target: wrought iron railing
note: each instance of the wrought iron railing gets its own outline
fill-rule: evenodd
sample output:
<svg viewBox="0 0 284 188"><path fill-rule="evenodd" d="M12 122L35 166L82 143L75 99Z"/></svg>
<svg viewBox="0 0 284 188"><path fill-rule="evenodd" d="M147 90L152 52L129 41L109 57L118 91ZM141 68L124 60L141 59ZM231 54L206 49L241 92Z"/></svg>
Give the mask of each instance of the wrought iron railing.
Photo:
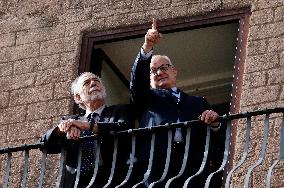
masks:
<svg viewBox="0 0 284 188"><path fill-rule="evenodd" d="M273 118L281 118L281 125L279 125L279 142L278 153L275 161L272 161L266 173L265 186L270 188L275 166L281 161L284 161L284 108L275 108L231 115L225 115L219 118L219 121L225 122L225 138L223 156L222 162L218 168L208 176L204 183L204 187L209 187L213 177L218 173L223 173L223 187L229 188L231 185L234 173L249 159L249 147L251 143L251 138L252 122L254 122L256 116L263 116L264 127L262 132L263 136L263 140L261 146L258 159L254 163L250 164L244 176L243 187L250 187L250 181L254 170L263 163L267 151L270 126L271 114L273 114ZM104 187L108 187L111 185L115 171L118 167L116 165L119 137L125 135L131 135L131 142L130 157L128 161L128 170L123 180L116 185L110 187L122 187L129 181L135 165L136 135L145 132L152 132L149 163L143 179L136 182L132 187L137 187L146 181L153 165L153 160L155 136L162 130L168 130L169 137L168 141L166 161L163 173L159 180L150 183L149 187L154 187L164 180L166 187L170 187L173 181L183 175L185 171L189 155L191 154L189 150L190 136L190 128L200 121L198 120L176 123L171 123L155 127L133 129L112 133L114 137L114 146L111 169L107 182ZM29 152L32 150L37 150L41 149L42 155L40 173L38 180L38 187L44 187L46 168L47 150L44 142L36 144L26 145L21 146L4 148L0 149L0 159L6 159L2 184L3 188L10 187L9 181L11 177L11 161L14 153L24 152L24 162L21 177L21 187L28 187L27 182L27 178L32 164L29 164ZM184 153L181 167L177 175L172 177L168 178L167 174L169 170L170 162L170 158L172 147L172 129L186 127L187 133L185 140ZM245 138L242 155L239 161L232 163L232 157L229 151L235 148L230 145L232 138L232 126L236 126L240 123L235 121L245 119ZM208 161L208 157L210 142L210 128L207 126L206 142L202 162L199 169L194 175L187 177L185 181L181 183L181 187L185 188L189 186L190 181L200 174L205 168ZM65 165L65 148L63 147L61 151L57 177L55 184L56 187L62 187ZM93 176L88 187L90 187L96 181L96 177L99 167L100 143L98 142L96 150L95 166ZM81 161L81 149L78 155L78 161L75 187L77 187L80 175ZM284 174L284 169L282 169L282 177Z"/></svg>

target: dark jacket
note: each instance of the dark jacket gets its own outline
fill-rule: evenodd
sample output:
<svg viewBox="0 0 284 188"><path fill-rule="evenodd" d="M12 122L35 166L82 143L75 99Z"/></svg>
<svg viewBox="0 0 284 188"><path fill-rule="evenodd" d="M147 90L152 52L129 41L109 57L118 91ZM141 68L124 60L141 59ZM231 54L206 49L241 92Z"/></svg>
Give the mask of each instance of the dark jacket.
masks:
<svg viewBox="0 0 284 188"><path fill-rule="evenodd" d="M101 144L101 154L104 165L102 168L106 168L109 170L111 166L113 151L113 147L114 141L113 136L109 135L110 131L118 131L130 129L134 126L135 117L133 114L133 110L131 105L112 105L114 106L105 107L101 114L99 122L107 123L120 122L125 122L120 126L109 124L103 124L99 125L99 140ZM67 139L65 134L56 134L58 127L56 126L49 130L42 136L41 141L45 141L46 145L48 153L59 153L62 146L66 146L66 165L75 168L77 167L78 152L79 146L79 142L73 140ZM117 158L118 165L122 165L126 166L126 161L129 156L130 148L130 141L128 135L123 137L119 137L118 144L118 160ZM76 115L62 118L65 119L71 119L69 118L77 119L85 114L80 115Z"/></svg>
<svg viewBox="0 0 284 188"><path fill-rule="evenodd" d="M156 126L176 122L179 120L180 122L193 120L197 120L204 110L211 108L205 98L187 95L187 94L181 91L181 94L179 103L175 102L174 98L167 89L150 89L149 85L150 81L149 74L151 57L147 59L143 59L139 53L132 68L131 77L131 96L133 101L136 106L136 110L138 114L138 118L140 122L140 127L147 127ZM193 127L192 128L191 132L189 161L195 165L200 166L203 155L206 133L206 126L201 124ZM157 159L162 160L166 157L167 142L168 138L166 132L161 132L156 134L155 149L154 155L155 155ZM141 160L149 160L150 137L144 137L145 141L139 146L137 153L137 157ZM184 141L185 139L185 128L182 131ZM140 154L144 152L144 156ZM176 160L182 160L181 158Z"/></svg>

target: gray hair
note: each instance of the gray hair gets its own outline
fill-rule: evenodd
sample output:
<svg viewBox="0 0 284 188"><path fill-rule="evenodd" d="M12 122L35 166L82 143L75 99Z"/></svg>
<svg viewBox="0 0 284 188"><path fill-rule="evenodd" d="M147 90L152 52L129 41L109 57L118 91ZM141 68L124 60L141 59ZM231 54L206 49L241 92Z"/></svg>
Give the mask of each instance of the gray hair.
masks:
<svg viewBox="0 0 284 188"><path fill-rule="evenodd" d="M90 72L84 72L73 81L71 87L71 92L75 97L76 93L77 95L80 88L80 84L79 86L78 81L81 79L79 78L86 77L96 77L99 81L101 84L103 88L103 89L102 93L103 92L101 97L105 98L106 94L105 89L101 80L100 77ZM75 100L75 103L79 105L79 107L85 110L86 108L84 104L79 102L80 101Z"/></svg>
<svg viewBox="0 0 284 188"><path fill-rule="evenodd" d="M81 77L88 76L88 75L94 77L96 77L100 82L101 84L102 82L99 76L96 75L90 72L84 72L78 76L72 83L71 88L71 92L73 95L74 97L77 93L78 94L79 87L78 82L78 81Z"/></svg>
<svg viewBox="0 0 284 188"><path fill-rule="evenodd" d="M170 65L174 66L169 57L165 55L153 55L151 61L151 63L153 63L157 61L159 59L163 59L167 61Z"/></svg>

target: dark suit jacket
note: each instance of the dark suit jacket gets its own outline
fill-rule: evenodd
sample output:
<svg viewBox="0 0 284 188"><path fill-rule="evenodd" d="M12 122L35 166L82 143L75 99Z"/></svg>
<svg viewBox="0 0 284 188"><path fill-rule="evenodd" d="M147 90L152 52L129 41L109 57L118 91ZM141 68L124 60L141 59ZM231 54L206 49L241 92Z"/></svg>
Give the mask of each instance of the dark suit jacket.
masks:
<svg viewBox="0 0 284 188"><path fill-rule="evenodd" d="M104 168L110 169L112 160L113 146L113 136L109 135L110 131L118 131L130 129L134 125L135 117L133 114L133 109L131 105L112 105L114 106L105 107L101 114L100 118L100 122L110 123L113 122L126 122L121 126L106 124L102 124L99 128L99 137L101 144L101 153L104 165L103 169ZM49 130L42 136L41 141L45 141L48 153L59 153L62 146L66 146L66 165L67 165L76 169L77 165L79 142L73 140L67 139L65 134L56 134L58 127L56 126ZM127 157L129 157L130 147L129 141L127 136L119 137L118 146L118 155L117 164L119 165L121 164L125 166L126 164ZM83 114L79 115L76 115L62 118L65 119L71 119L69 118L79 119L79 117L85 115Z"/></svg>
<svg viewBox="0 0 284 188"><path fill-rule="evenodd" d="M149 85L150 81L149 74L151 57L147 59L143 59L139 53L132 68L131 77L131 94L133 102L136 106L136 110L138 114L138 118L140 121L140 127L148 127L160 125L167 123L177 122L178 119L180 122L193 120L197 120L201 113L207 109L210 109L209 105L205 98L190 96L181 91L180 102L177 104L168 90L162 89L150 89ZM189 161L195 165L200 166L203 155L206 133L206 125L197 125L191 128L190 150ZM156 134L155 155L157 159L165 159L166 155L167 143L168 138L166 132L161 132ZM145 155L145 153L149 152L149 144L150 140L145 140L142 145L142 149L138 148L137 157L141 160L149 160L149 155ZM185 139L185 129L182 130L184 141ZM181 158L176 160L182 160Z"/></svg>

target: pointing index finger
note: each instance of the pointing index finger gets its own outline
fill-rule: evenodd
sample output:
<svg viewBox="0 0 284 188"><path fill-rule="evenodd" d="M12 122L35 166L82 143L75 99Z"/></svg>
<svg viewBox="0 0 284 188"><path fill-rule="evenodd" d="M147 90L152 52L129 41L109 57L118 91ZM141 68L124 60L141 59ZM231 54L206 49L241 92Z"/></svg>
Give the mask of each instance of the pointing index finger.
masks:
<svg viewBox="0 0 284 188"><path fill-rule="evenodd" d="M157 23L155 18L153 18L152 29L156 30L157 26Z"/></svg>

